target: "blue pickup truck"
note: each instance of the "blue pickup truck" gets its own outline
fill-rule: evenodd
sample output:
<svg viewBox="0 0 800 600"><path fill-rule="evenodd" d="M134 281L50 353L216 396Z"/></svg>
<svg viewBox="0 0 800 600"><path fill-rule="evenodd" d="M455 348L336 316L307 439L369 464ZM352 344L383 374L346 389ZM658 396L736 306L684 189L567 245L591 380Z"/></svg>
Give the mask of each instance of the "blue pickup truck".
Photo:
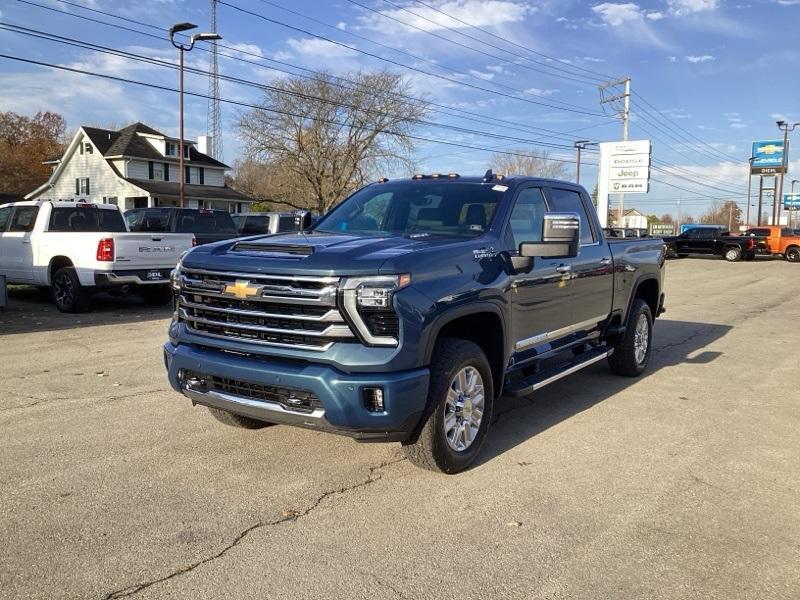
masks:
<svg viewBox="0 0 800 600"><path fill-rule="evenodd" d="M523 396L603 359L621 376L639 376L650 358L654 320L664 309L664 244L657 238L606 240L586 190L571 183L527 177L502 177L489 171L482 177L423 175L394 181L382 180L358 190L305 231L226 241L197 247L184 256L172 276L176 308L163 354L171 386L226 424L252 429L280 423L347 435L359 441L400 442L410 460L421 467L452 474L468 467L478 454L490 428L493 410L503 395Z"/></svg>

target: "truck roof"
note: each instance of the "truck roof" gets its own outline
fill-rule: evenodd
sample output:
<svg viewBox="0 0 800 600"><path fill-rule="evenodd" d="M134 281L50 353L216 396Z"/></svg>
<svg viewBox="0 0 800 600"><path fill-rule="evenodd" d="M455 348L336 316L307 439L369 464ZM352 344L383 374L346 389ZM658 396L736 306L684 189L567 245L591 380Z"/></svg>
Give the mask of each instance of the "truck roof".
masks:
<svg viewBox="0 0 800 600"><path fill-rule="evenodd" d="M371 185L379 185L385 183L396 183L400 182L420 184L431 183L469 183L503 185L510 186L522 183L534 183L542 185L556 184L560 186L568 186L574 188L582 187L580 185L569 181L531 176L517 175L506 176L487 172L485 176L463 176L456 174L444 173L440 174L436 173L428 175L419 174L409 178L388 179L384 178Z"/></svg>
<svg viewBox="0 0 800 600"><path fill-rule="evenodd" d="M93 207L104 210L118 210L117 205L75 201L62 201L40 200L31 200L27 201L22 201L3 204L2 206L41 206L46 204L50 204L55 207L63 207L67 208L82 207Z"/></svg>

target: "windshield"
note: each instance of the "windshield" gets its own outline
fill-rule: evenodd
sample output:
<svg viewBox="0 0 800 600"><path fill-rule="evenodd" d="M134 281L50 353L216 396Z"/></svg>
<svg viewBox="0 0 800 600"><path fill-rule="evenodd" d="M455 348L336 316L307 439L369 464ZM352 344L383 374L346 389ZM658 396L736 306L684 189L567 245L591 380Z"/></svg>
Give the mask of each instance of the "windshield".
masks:
<svg viewBox="0 0 800 600"><path fill-rule="evenodd" d="M405 181L401 182L372 185L357 192L325 216L314 229L318 231L336 233L345 232L372 235L399 234L412 234L465 237L477 237L488 229L506 187L473 183ZM493 187L503 187L495 191Z"/></svg>
<svg viewBox="0 0 800 600"><path fill-rule="evenodd" d="M181 211L177 229L177 233L200 233L204 234L208 233L231 234L237 233L236 227L229 213L222 211L210 211L191 209L185 209Z"/></svg>

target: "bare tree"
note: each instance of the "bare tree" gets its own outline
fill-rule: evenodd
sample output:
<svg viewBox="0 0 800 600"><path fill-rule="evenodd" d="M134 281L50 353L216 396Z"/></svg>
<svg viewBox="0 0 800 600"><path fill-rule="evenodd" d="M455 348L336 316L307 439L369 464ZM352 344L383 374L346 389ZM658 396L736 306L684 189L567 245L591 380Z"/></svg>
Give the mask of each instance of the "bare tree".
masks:
<svg viewBox="0 0 800 600"><path fill-rule="evenodd" d="M663 213L659 219L660 224L661 223L670 224L674 223L674 219L671 213L665 213L664 215Z"/></svg>
<svg viewBox="0 0 800 600"><path fill-rule="evenodd" d="M414 147L411 135L429 109L423 99L413 99L409 86L400 75L386 71L350 74L346 77L355 82L355 86L344 88L336 83L333 76L324 73L311 78L285 78L272 83L273 89L266 91L259 108L240 114L238 126L245 145L249 169L264 168L259 184L262 190L257 196L288 206L325 212L351 192L382 173L410 165Z"/></svg>
<svg viewBox="0 0 800 600"><path fill-rule="evenodd" d="M736 230L742 223L742 212L737 203L730 200L723 203L716 201L713 202L708 210L701 215L700 222L710 224L716 224L725 226L729 230Z"/></svg>
<svg viewBox="0 0 800 600"><path fill-rule="evenodd" d="M563 179L567 176L565 163L551 158L548 152L536 153L529 152L523 149L510 149L508 154L498 153L493 155L491 161L492 170L507 175L522 175L556 179Z"/></svg>

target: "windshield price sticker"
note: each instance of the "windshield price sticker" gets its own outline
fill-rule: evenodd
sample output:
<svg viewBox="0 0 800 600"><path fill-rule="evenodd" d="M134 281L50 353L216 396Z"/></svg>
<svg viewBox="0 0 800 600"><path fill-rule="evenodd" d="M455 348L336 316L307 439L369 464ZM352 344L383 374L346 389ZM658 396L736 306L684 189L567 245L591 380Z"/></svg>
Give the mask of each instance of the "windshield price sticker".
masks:
<svg viewBox="0 0 800 600"><path fill-rule="evenodd" d="M495 191L504 192L508 190L508 186L498 184L498 185L493 186L492 190Z"/></svg>

